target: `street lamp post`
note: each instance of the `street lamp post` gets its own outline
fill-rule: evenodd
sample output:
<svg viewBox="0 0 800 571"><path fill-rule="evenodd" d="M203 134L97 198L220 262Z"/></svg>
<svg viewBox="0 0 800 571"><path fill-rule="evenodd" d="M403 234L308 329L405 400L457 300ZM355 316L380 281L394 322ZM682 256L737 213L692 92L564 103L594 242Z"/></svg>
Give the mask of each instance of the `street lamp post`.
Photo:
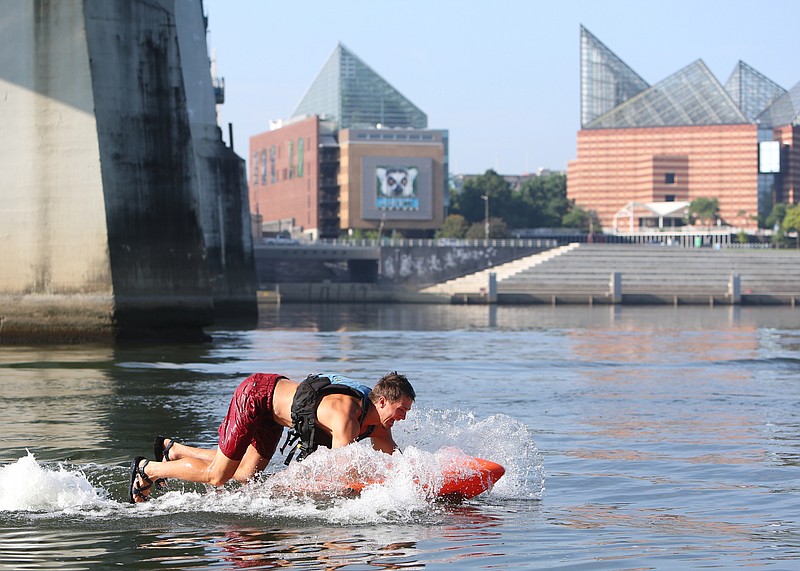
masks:
<svg viewBox="0 0 800 571"><path fill-rule="evenodd" d="M378 245L382 244L382 233L385 225L386 217L386 213L385 210L382 214L381 220L379 225L378 236Z"/></svg>
<svg viewBox="0 0 800 571"><path fill-rule="evenodd" d="M485 222L484 224L485 238L487 241L489 238L489 232L490 228L489 221L489 199L488 195L481 195L481 197L485 202L485 214L484 218Z"/></svg>

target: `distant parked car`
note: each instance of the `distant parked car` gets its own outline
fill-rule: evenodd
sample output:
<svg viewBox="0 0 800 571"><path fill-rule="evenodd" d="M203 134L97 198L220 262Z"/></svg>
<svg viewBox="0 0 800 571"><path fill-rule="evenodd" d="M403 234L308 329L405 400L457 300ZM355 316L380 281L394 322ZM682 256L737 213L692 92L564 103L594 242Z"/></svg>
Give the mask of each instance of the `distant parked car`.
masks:
<svg viewBox="0 0 800 571"><path fill-rule="evenodd" d="M271 245L298 245L300 241L294 239L287 235L277 235L277 236L265 238L263 240L264 244Z"/></svg>

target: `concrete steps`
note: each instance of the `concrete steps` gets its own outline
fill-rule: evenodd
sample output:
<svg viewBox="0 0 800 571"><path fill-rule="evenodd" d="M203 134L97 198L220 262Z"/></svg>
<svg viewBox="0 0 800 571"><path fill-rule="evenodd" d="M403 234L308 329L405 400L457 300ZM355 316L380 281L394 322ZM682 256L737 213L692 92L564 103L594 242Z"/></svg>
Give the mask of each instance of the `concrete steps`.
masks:
<svg viewBox="0 0 800 571"><path fill-rule="evenodd" d="M579 244L573 243L525 257L490 268L473 273L422 289L422 293L452 294L479 293L486 290L488 286L490 273L495 273L497 284L522 272L531 270L537 266L577 248Z"/></svg>
<svg viewBox="0 0 800 571"><path fill-rule="evenodd" d="M571 244L428 288L422 291L464 296L489 296L492 303L554 303L558 302L591 303L737 303L779 303L793 304L800 299L800 251L692 249L635 245ZM496 290L490 291L489 272L496 273Z"/></svg>

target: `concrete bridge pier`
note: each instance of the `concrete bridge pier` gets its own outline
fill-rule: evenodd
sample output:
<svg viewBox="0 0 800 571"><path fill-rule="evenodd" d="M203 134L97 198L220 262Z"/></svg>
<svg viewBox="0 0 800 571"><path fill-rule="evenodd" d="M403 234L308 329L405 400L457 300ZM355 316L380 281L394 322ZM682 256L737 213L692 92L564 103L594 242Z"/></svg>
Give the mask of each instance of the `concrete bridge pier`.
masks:
<svg viewBox="0 0 800 571"><path fill-rule="evenodd" d="M0 343L111 340L127 337L159 337L204 338L203 328L213 323L219 307L231 306L256 317L255 284L243 162L224 147L217 131L201 4L199 0L5 0L0 6L0 160L0 339Z"/></svg>

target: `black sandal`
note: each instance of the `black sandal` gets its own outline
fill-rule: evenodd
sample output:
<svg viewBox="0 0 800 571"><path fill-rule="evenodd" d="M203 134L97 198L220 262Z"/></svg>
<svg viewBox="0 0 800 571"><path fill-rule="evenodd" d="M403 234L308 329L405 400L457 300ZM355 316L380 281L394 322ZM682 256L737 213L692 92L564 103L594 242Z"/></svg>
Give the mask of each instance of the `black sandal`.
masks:
<svg viewBox="0 0 800 571"><path fill-rule="evenodd" d="M143 493L152 487L153 482L146 474L144 469L149 462L145 457L137 456L131 463L130 470L129 499L130 503L138 503L134 500L137 496L143 498L146 502L150 496ZM139 477L147 484L143 486L137 486L137 477ZM140 467L141 461L145 462Z"/></svg>
<svg viewBox="0 0 800 571"><path fill-rule="evenodd" d="M159 435L155 437L153 444L153 451L155 460L159 462L170 461L169 452L172 447L176 442L174 438L170 438ZM154 484L159 490L167 490L167 480L163 478L155 480ZM165 446L164 442L169 439L169 444Z"/></svg>
<svg viewBox="0 0 800 571"><path fill-rule="evenodd" d="M159 462L170 461L169 452L172 447L175 443L175 439L162 436L159 435L155 437L153 444L154 459ZM164 442L169 439L169 444L165 446Z"/></svg>

